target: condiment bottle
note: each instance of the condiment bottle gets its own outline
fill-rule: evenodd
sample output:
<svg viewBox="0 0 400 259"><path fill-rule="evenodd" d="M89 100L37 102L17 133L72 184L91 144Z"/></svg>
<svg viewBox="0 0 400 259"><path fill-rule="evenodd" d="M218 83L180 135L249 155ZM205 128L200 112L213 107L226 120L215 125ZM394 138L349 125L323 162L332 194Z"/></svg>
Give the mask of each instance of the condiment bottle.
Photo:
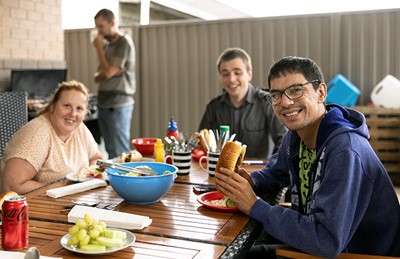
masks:
<svg viewBox="0 0 400 259"><path fill-rule="evenodd" d="M226 131L226 135L225 138L226 140L229 139L230 135L230 129L229 125L220 125L220 136L221 138Z"/></svg>
<svg viewBox="0 0 400 259"><path fill-rule="evenodd" d="M155 144L154 147L155 158L155 162L159 162L163 163L165 158L164 157L164 145L161 139L157 139Z"/></svg>
<svg viewBox="0 0 400 259"><path fill-rule="evenodd" d="M172 140L178 140L179 136L179 134L177 124L174 120L172 116L171 118L168 125L166 136L172 139L171 137L173 136L175 138Z"/></svg>

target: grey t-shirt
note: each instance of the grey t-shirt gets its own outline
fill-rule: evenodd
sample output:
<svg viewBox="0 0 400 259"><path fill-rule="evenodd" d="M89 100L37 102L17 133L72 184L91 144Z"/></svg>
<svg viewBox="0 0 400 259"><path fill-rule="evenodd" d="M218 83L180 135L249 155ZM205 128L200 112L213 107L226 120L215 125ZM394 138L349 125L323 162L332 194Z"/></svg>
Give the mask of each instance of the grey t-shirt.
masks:
<svg viewBox="0 0 400 259"><path fill-rule="evenodd" d="M101 81L99 85L98 100L98 106L102 108L122 107L123 106L132 105L134 102L133 96L136 91L135 62L135 48L132 40L129 35L125 35L113 43L105 46L105 52L106 58L110 64L124 69L123 73L119 75L116 75L109 79Z"/></svg>

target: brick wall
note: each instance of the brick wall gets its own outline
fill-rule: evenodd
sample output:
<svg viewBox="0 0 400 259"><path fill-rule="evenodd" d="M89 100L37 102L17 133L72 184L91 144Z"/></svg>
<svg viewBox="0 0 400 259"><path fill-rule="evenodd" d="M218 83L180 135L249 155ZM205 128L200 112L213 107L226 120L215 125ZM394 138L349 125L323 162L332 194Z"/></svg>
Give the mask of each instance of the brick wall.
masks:
<svg viewBox="0 0 400 259"><path fill-rule="evenodd" d="M65 68L64 33L61 23L61 0L0 0L0 91L6 91L9 87L10 78L12 69L62 68Z"/></svg>

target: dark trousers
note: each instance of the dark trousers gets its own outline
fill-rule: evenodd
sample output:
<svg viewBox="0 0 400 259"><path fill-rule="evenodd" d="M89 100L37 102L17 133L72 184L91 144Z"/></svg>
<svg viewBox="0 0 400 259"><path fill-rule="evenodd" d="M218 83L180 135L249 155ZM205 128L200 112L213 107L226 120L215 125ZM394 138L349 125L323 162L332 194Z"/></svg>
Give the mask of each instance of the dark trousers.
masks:
<svg viewBox="0 0 400 259"><path fill-rule="evenodd" d="M265 259L276 259L277 257L275 253L276 248L281 247L288 246L280 241L281 240L276 239L263 231L262 232L250 250L246 255L246 259L262 258Z"/></svg>

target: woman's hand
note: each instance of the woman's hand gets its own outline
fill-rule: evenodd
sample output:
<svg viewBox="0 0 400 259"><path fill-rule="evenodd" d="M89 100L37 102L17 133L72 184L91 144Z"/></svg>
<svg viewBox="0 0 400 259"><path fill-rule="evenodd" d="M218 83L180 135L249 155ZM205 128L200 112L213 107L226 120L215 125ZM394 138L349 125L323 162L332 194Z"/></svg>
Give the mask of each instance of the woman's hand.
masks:
<svg viewBox="0 0 400 259"><path fill-rule="evenodd" d="M240 169L238 174L225 168L221 167L218 173L215 174L216 179L215 180L218 185L219 191L230 198L243 213L249 215L251 209L253 205L256 201L257 197L253 191L252 186L254 184L250 176L244 169Z"/></svg>

